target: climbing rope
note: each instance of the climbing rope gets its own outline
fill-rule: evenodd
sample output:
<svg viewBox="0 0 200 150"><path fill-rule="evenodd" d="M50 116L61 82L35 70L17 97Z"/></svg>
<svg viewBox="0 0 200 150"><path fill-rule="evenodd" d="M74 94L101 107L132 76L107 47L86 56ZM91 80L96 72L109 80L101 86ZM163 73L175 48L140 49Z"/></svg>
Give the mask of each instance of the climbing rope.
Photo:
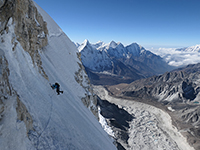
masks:
<svg viewBox="0 0 200 150"><path fill-rule="evenodd" d="M47 128L49 124L51 119L51 116L52 116L52 109L53 109L53 100L52 99L55 94L55 92L52 95L49 95L50 98L51 99L51 109L50 109L50 115L48 121L47 121L46 125L43 130L40 134L39 133L37 138L37 148L39 146L39 140L40 138L44 132ZM38 149L38 148L37 149Z"/></svg>

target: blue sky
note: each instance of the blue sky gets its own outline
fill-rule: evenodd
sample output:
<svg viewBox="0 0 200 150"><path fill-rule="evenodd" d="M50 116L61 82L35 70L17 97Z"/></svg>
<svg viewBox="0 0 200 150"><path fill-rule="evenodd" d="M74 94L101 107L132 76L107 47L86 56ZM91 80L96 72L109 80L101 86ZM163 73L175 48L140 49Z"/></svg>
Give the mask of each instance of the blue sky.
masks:
<svg viewBox="0 0 200 150"><path fill-rule="evenodd" d="M103 0L99 1L95 0L35 0L35 2L41 6L56 22L73 42L81 43L87 38L91 43L95 43L100 40L108 44L110 41L121 42L126 45L136 42L146 48L155 47L183 47L192 46L200 43L200 0Z"/></svg>

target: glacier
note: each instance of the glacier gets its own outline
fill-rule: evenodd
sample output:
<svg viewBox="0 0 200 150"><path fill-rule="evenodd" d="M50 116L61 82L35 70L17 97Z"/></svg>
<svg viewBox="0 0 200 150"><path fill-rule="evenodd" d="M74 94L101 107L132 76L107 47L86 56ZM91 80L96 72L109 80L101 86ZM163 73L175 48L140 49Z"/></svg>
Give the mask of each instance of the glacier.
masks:
<svg viewBox="0 0 200 150"><path fill-rule="evenodd" d="M156 150L196 150L192 146L188 144L187 138L182 135L180 130L176 128L173 124L172 118L170 116L166 111L151 105L142 102L138 102L134 100L127 100L122 97L118 97L110 95L106 88L102 86L94 86L94 91L100 98L118 106L122 110L126 111L135 117L130 121L126 121L129 125L128 132L128 136L127 141L123 141L125 137L120 137L116 138L113 136L123 147L124 149L129 150L147 150L151 149ZM115 131L111 130L105 130L109 133L114 133L115 136L120 133L120 128L115 129ZM109 105L107 114L118 113L114 112L108 110L111 110L111 105ZM120 125L115 122L116 126L116 128ZM110 118L110 120L114 120L117 118ZM124 129L122 132L121 134L124 134ZM105 119L109 120L108 117ZM104 125L106 123L101 123Z"/></svg>

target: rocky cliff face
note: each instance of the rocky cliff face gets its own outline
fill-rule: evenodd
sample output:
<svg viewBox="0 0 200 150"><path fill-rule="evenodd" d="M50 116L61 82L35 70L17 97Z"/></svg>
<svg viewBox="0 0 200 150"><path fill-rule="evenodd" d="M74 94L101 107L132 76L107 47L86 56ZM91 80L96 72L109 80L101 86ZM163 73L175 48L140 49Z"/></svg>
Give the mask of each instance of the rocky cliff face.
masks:
<svg viewBox="0 0 200 150"><path fill-rule="evenodd" d="M80 63L78 63L79 67L79 69L75 74L75 79L81 86L82 87L85 89L86 93L85 92L85 97L82 97L81 99L84 105L88 108L89 108L92 113L98 118L97 100L97 98L95 94L93 92L92 85L91 87L90 81L85 71L85 67ZM80 57L78 53L77 55L80 60Z"/></svg>
<svg viewBox="0 0 200 150"><path fill-rule="evenodd" d="M32 1L33 0L4 0L6 1L2 1L2 5L0 9L0 16L1 26L0 31L2 35L7 29L8 31L7 25L10 18L13 18L12 23L15 24L15 32L16 36L13 36L12 41L13 46L12 49L14 52L18 43L20 43L24 50L28 52L32 58L33 64L37 66L39 71L44 77L48 79L48 78L42 66L42 62L39 53L39 49L40 49L47 45L48 40L47 37L48 32L46 23L38 12ZM4 41L4 38L0 40Z"/></svg>
<svg viewBox="0 0 200 150"><path fill-rule="evenodd" d="M5 101L9 98L8 97L7 95L11 96L12 94L12 89L9 83L9 79L8 78L9 74L8 63L7 65L7 60L5 58L4 53L1 49L0 53L1 51L0 64L0 68L1 72L0 77L1 88L0 90L1 94L0 105L0 113L1 117L0 120L2 120L4 115L5 106L5 102L3 101Z"/></svg>

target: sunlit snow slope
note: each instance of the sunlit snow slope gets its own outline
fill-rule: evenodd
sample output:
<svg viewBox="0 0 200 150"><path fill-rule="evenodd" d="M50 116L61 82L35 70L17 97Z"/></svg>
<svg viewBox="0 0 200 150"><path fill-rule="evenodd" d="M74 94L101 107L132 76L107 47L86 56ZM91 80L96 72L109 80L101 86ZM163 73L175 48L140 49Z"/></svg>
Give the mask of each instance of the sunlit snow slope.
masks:
<svg viewBox="0 0 200 150"><path fill-rule="evenodd" d="M77 63L81 63L77 56L77 50L75 46L57 25L40 7L35 4L43 18L47 22L48 34L48 44L43 48L39 52L41 59L43 68L49 79L46 79L39 73L38 68L34 66L31 58L28 52L23 49L19 42L15 45L15 49L13 52L13 40L16 36L14 30L14 25L12 22L12 18L9 19L8 28L8 32L1 37L5 40L0 43L1 55L5 56L7 60L9 71L9 83L16 92L20 100L26 107L28 112L32 118L31 130L27 131L25 123L17 118L16 106L17 104L16 97L7 96L8 98L5 102L6 108L4 112L5 117L4 118L0 125L0 150L25 150L29 149L54 150L109 150L116 149L111 140L101 127L98 121L88 109L82 103L81 98L85 96L85 89L76 82L75 77L75 73L81 68ZM56 82L60 83L61 87L65 94L58 95L50 87L49 83L54 83ZM29 117L24 119L29 119Z"/></svg>

